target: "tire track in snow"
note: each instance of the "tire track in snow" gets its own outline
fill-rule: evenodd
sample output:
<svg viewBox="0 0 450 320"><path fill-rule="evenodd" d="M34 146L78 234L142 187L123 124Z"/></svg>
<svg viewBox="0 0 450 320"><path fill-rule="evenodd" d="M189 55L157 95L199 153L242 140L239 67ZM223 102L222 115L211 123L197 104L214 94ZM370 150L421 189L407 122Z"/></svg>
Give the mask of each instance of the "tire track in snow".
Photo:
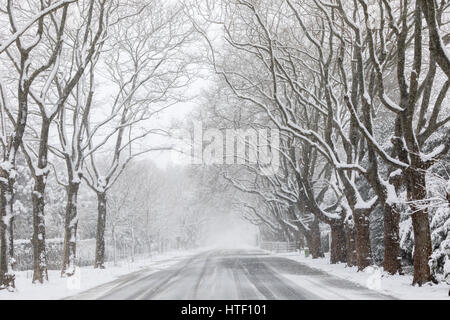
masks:
<svg viewBox="0 0 450 320"><path fill-rule="evenodd" d="M268 266L267 263L258 257L256 257L246 263L242 263L246 260L241 259L240 263L245 271L248 278L263 295L266 299L271 300L283 299L284 300L305 300L312 299L316 300L321 298L320 297L309 291L299 287L293 283L278 275L276 271ZM255 270L259 270L256 273Z"/></svg>
<svg viewBox="0 0 450 320"><path fill-rule="evenodd" d="M231 268L232 273L234 281L238 294L238 299L245 300L258 300L265 298L260 293L256 286L250 281L246 274L246 270L242 266L238 258L233 258L233 264Z"/></svg>
<svg viewBox="0 0 450 320"><path fill-rule="evenodd" d="M211 253L207 255L203 264L203 266L200 273L199 274L195 285L194 292L194 299L198 299L199 291L199 289L203 281L205 281L206 277L205 278L206 272L209 266L208 263L209 262L211 257Z"/></svg>
<svg viewBox="0 0 450 320"><path fill-rule="evenodd" d="M199 254L185 260L181 265L178 264L170 268L152 273L143 277L139 277L133 280L125 281L118 286L113 288L110 292L101 297L101 299L116 299L119 295L120 299L137 300L142 299L151 299L152 296L156 294L174 278L178 276L185 268L196 260L201 258L203 254ZM154 277L156 272L159 277Z"/></svg>
<svg viewBox="0 0 450 320"><path fill-rule="evenodd" d="M135 299L143 299L148 300L155 299L155 297L159 295L164 294L164 292L168 292L169 287L177 283L176 280L182 273L186 272L189 266L194 266L194 268L191 267L190 269L195 269L195 264L203 260L207 260L212 253L213 252L208 252L197 255L191 259L190 259L182 266L178 268L175 272L171 274L167 277L162 280L158 285L147 290ZM206 259L204 256L206 253Z"/></svg>

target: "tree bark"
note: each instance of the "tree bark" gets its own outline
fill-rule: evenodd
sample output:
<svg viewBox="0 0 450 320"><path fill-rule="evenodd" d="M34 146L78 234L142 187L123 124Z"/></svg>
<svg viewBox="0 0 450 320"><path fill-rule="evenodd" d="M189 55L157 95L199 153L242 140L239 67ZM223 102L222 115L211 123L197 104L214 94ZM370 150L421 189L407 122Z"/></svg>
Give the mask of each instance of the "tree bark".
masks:
<svg viewBox="0 0 450 320"><path fill-rule="evenodd" d="M48 280L46 244L45 215L45 197L46 184L48 173L48 140L51 121L43 116L40 135L39 148L37 158L37 169L34 169L34 164L30 156L25 152L28 165L33 175L34 185L32 196L33 214L33 235L32 239L33 249L33 284L37 281L41 283Z"/></svg>
<svg viewBox="0 0 450 320"><path fill-rule="evenodd" d="M14 253L14 216L13 214L10 218L9 227L9 254L11 270L15 270L16 261ZM10 206L10 212L13 212L13 204L11 201Z"/></svg>
<svg viewBox="0 0 450 320"><path fill-rule="evenodd" d="M63 261L61 273L61 276L66 277L74 276L75 272L76 248L77 234L78 219L77 212L77 200L79 188L79 183L68 182L70 183L67 187L67 199L65 221L65 232L63 252Z"/></svg>
<svg viewBox="0 0 450 320"><path fill-rule="evenodd" d="M347 255L346 262L347 260L347 265L350 267L357 265L356 252L355 236L355 232L354 227L348 224L346 224L345 230Z"/></svg>
<svg viewBox="0 0 450 320"><path fill-rule="evenodd" d="M429 34L430 38L430 54L435 56L438 64L450 80L450 57L448 56L448 52L445 46L444 41L442 41L440 33L440 27L437 20L437 10L435 1L427 0L419 0L423 13L428 25Z"/></svg>
<svg viewBox="0 0 450 320"><path fill-rule="evenodd" d="M367 267L372 264L371 246L370 239L370 223L368 214L365 212L359 212L359 210L355 210L354 213L355 224L356 246L356 264L358 268L358 271L362 271Z"/></svg>
<svg viewBox="0 0 450 320"><path fill-rule="evenodd" d="M395 205L384 204L384 256L383 267L386 272L393 275L397 273L402 274L401 266L400 245L399 230L400 214L397 209Z"/></svg>
<svg viewBox="0 0 450 320"><path fill-rule="evenodd" d="M310 228L311 232L311 241L310 252L312 256L313 259L321 258L325 256L322 250L321 241L321 237L319 225L319 220L316 218L314 218L313 223L312 221Z"/></svg>
<svg viewBox="0 0 450 320"><path fill-rule="evenodd" d="M104 261L105 263L105 241L104 237L106 224L107 203L106 192L97 192L98 206L98 218L97 225L96 244L96 248L94 268L98 268L103 269L105 268ZM115 243L115 238L114 241Z"/></svg>
<svg viewBox="0 0 450 320"><path fill-rule="evenodd" d="M35 183L32 195L33 213L33 235L32 239L33 249L33 284L37 281L41 283L48 281L47 260L45 238L46 240L45 219L44 213L45 203L44 197L45 189L45 184L46 176L40 175L35 178Z"/></svg>
<svg viewBox="0 0 450 320"><path fill-rule="evenodd" d="M331 230L330 258L330 263L333 264L347 262L346 241L345 232L343 223L341 221L330 224Z"/></svg>
<svg viewBox="0 0 450 320"><path fill-rule="evenodd" d="M12 228L13 200L14 190L13 188L14 180L9 171L0 168L2 181L0 183L0 219L1 217L0 226L0 288L15 288L15 276L12 269L14 263L13 248L10 247L13 245L13 234L11 234Z"/></svg>
<svg viewBox="0 0 450 320"><path fill-rule="evenodd" d="M117 264L117 246L116 241L115 228L113 225L111 232L112 239L113 245L113 258L114 266L118 265Z"/></svg>
<svg viewBox="0 0 450 320"><path fill-rule="evenodd" d="M417 284L420 286L428 282L433 280L428 262L432 252L432 248L430 227L427 207L423 203L426 197L425 170L420 170L408 169L406 174L407 188L407 198L411 203L410 207L413 212L412 219L414 238L414 253L413 257L414 261L414 270L413 285Z"/></svg>
<svg viewBox="0 0 450 320"><path fill-rule="evenodd" d="M306 244L306 246L310 252L312 245L312 238L311 233L307 232L309 233L305 233L304 237Z"/></svg>
<svg viewBox="0 0 450 320"><path fill-rule="evenodd" d="M4 182L1 183L0 198L0 208L1 212L0 219L1 217L0 226L1 226L0 231L1 232L0 237L1 242L0 249L0 286L3 288L9 286L8 276L9 272L8 263L8 243L7 239L8 237L7 226L4 220L6 216L6 205L7 207L6 198L6 187Z"/></svg>

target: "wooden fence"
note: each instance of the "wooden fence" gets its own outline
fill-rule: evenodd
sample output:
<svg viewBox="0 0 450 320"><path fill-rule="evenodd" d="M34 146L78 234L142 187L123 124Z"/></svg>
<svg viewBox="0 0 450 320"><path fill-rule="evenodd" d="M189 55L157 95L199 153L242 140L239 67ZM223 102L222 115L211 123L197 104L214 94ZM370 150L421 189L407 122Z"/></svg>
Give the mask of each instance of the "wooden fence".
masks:
<svg viewBox="0 0 450 320"><path fill-rule="evenodd" d="M261 242L260 245L261 249L276 253L280 253L295 252L299 249L300 245L299 242Z"/></svg>

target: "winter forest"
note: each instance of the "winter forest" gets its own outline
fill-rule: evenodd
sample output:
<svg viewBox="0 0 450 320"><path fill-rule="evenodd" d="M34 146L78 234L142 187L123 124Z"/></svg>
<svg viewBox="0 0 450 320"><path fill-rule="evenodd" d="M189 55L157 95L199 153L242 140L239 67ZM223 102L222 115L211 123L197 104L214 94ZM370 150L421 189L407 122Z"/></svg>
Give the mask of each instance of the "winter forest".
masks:
<svg viewBox="0 0 450 320"><path fill-rule="evenodd" d="M450 0L148 0L0 0L0 299L68 297L126 299L183 299L179 288L195 287L195 297L234 299L334 298L314 285L314 267L328 274L321 286L331 286L345 272L347 278L332 293L347 287L356 297L383 298L414 291L417 298L448 296L450 271ZM140 290L121 281L124 290L101 291L95 287L136 270L164 269L171 274L167 279L156 272ZM353 277L362 283L379 271L381 286L354 289ZM294 294L299 286L309 292L304 296ZM204 282L215 283L214 289L202 288ZM194 283L192 273L207 279ZM222 283L236 282L234 292ZM82 283L73 291L74 278Z"/></svg>

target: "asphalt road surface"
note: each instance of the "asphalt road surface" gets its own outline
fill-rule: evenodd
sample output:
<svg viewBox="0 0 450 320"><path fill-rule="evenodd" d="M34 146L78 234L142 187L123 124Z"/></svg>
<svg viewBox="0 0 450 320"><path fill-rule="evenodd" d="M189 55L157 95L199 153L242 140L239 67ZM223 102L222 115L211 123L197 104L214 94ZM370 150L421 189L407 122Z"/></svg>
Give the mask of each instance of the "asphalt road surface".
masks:
<svg viewBox="0 0 450 320"><path fill-rule="evenodd" d="M285 300L326 299L393 299L391 297L333 276L289 259L268 254L258 250L211 250L185 258L168 268L158 271L146 269L121 277L114 281L92 289L70 298L71 299L156 300L160 299L167 300L253 300L266 299L270 300L279 299Z"/></svg>

